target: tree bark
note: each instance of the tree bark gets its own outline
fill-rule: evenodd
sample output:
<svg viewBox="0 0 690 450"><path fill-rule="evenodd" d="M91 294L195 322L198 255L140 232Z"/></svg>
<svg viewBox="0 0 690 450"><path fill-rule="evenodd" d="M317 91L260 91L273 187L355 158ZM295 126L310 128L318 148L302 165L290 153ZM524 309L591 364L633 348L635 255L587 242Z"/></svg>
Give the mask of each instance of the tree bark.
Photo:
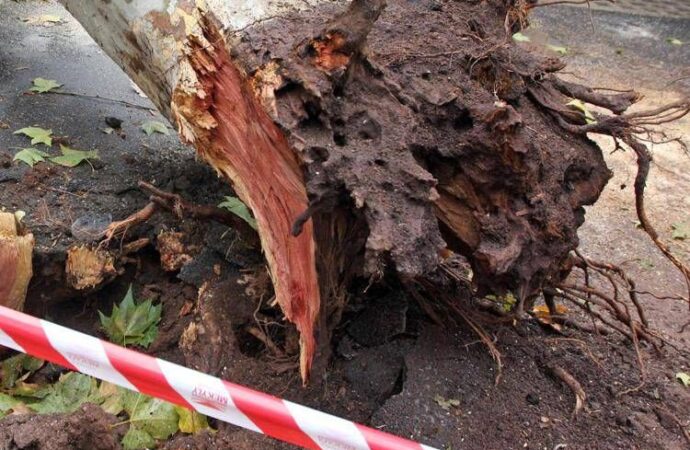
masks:
<svg viewBox="0 0 690 450"><path fill-rule="evenodd" d="M257 1L199 0L120 0L100 1L60 0L94 38L177 127L181 137L226 178L255 215L279 305L300 332L302 377L307 380L318 341L328 343L330 329L338 322L354 275L377 279L390 272L406 280L424 276L437 267L447 247L465 256L471 262L478 291L514 292L522 302L561 275L568 252L577 246L577 229L585 219L583 205L595 202L610 176L599 149L584 136L563 131L551 114L554 109L575 124L585 123L581 113L564 107L568 100L561 92L578 92L577 86L558 84L552 74L564 66L557 61L532 56L512 45L510 18L521 3L508 0L424 2L370 0L338 1L314 0ZM609 101L621 112L625 101Z"/></svg>

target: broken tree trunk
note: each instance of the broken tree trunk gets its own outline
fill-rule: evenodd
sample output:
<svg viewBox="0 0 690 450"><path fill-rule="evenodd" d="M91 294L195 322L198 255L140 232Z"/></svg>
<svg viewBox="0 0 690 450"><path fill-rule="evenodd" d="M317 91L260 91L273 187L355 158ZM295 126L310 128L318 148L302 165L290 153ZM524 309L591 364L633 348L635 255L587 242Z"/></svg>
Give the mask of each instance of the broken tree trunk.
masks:
<svg viewBox="0 0 690 450"><path fill-rule="evenodd" d="M560 82L553 74L565 66L558 60L536 57L514 46L509 36L520 27L530 2L503 0L441 2L437 1L369 0L340 1L320 0L248 1L208 0L111 0L107 2L61 1L180 131L180 135L231 184L254 213L279 304L301 334L301 374L307 378L318 340L327 345L329 332L339 320L352 276L378 278L390 273L407 280L423 276L437 267L447 247L469 259L478 291L514 292L522 303L564 276L568 253L577 246L577 229L585 219L583 206L595 202L610 176L599 148L578 128L587 124L583 112L565 106L573 96L620 114L638 98L630 93L605 96L577 85Z"/></svg>
<svg viewBox="0 0 690 450"><path fill-rule="evenodd" d="M26 297L28 286L33 274L32 269L32 257L34 242L34 238L31 233L27 233L22 228L15 214L0 211L0 305L22 311Z"/></svg>

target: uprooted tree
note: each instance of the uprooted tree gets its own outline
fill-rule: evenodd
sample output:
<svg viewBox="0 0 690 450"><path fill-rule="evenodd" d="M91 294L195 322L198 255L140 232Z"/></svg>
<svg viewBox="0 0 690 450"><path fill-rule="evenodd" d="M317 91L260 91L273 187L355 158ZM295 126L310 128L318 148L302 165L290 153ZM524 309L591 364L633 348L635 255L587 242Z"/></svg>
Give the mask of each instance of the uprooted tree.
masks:
<svg viewBox="0 0 690 450"><path fill-rule="evenodd" d="M323 350L345 304L354 277L379 278L391 273L404 283L426 277L453 251L466 257L473 269L473 282L479 293L511 291L517 298L516 314L522 314L543 291L548 302L573 265L572 251L578 246L577 230L584 220L584 205L595 203L611 175L598 146L586 137L587 132L608 134L638 154L637 203L641 223L668 256L674 258L657 236L644 213L643 194L650 156L636 136L653 126L688 113L687 100L654 111L625 113L640 97L633 92L602 93L557 77L564 65L559 59L536 56L513 45L511 36L525 25L529 10L542 4L530 0L438 1L356 0L351 2L320 0L157 0L61 1L179 130L179 135L228 181L255 216L278 303L300 332L302 376L307 379L315 353ZM606 109L610 114L585 115L582 110L565 105L574 99ZM592 293L573 291L572 296L589 299ZM687 277L685 265L672 259ZM634 338L637 330L628 316Z"/></svg>

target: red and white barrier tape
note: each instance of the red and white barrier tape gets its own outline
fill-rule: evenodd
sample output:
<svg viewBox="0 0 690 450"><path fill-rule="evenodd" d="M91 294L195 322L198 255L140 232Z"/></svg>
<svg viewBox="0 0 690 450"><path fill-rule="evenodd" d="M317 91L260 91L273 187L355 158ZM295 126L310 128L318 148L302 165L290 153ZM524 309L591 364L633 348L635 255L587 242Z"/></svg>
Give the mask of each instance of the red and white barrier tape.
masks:
<svg viewBox="0 0 690 450"><path fill-rule="evenodd" d="M358 450L435 450L430 447L404 439L238 385L159 359L103 341L88 335L0 306L0 345L58 364L72 370L197 411L208 416L309 449Z"/></svg>

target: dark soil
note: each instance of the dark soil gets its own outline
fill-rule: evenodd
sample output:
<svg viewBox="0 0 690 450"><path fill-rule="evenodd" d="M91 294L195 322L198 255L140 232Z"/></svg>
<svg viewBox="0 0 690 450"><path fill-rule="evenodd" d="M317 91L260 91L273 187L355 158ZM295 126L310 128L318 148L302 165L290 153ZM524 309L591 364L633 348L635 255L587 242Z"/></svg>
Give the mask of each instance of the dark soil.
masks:
<svg viewBox="0 0 690 450"><path fill-rule="evenodd" d="M0 428L0 447L4 450L53 450L76 449L113 450L122 448L119 441L123 434L111 429L117 420L114 416L106 414L100 407L90 404L85 404L77 411L71 414L23 415L17 415L4 419Z"/></svg>
<svg viewBox="0 0 690 450"><path fill-rule="evenodd" d="M108 312L132 283L137 299L151 298L164 304L159 336L148 351L156 356L440 448L682 449L688 446L677 420L685 425L690 415L690 392L673 378L690 361L670 350L658 355L643 345L647 374L640 388L640 372L632 345L617 334L597 336L565 327L562 335L531 320L512 325L484 325L502 355L501 378L496 384L498 366L476 335L463 325L435 325L396 284L358 287L333 335L331 364L325 374L303 389L298 373L294 332L270 304L271 288L260 255L244 247L233 232L217 224L178 219L163 212L147 224L131 229L123 242L146 236L153 243L121 264L122 274L100 290L86 294L68 288L64 279L65 251L77 242L70 229L77 217L110 214L118 220L142 207L148 199L135 188L141 178L198 203L215 204L232 191L173 137L146 138L137 126L152 116L146 111L80 97L20 95L35 75L59 79L75 90L105 76L112 91L96 84L95 93L144 103L131 92L125 78L71 22L41 31L15 19L48 11L67 16L55 6L29 2L12 5L11 13L0 17L0 40L11 44L0 49L0 92L0 119L12 128L0 131L0 206L27 211L26 223L36 236L35 273L27 301L27 312L100 337L97 310ZM466 77L451 58L429 58L427 71L413 71L395 55L406 48L405 36L395 34L392 24L404 18L393 1L371 38L400 84L428 93L421 103L437 113L436 127L452 129L465 106L494 102L487 90L452 94L453 99L434 97L451 92L444 87ZM122 430L108 427L118 420L87 404L73 415L46 416L18 415L0 420L0 449L118 449ZM26 146L26 141L10 132L31 123L54 129L55 134L67 135L74 147L101 149L101 160L94 170L87 165L71 169L40 164L32 169L10 162L15 146ZM539 132L520 139L547 160L563 150L577 153L576 164L602 166L600 151L586 141L565 141L530 103L514 106ZM160 446L169 449L286 449L292 447L229 425L213 422L219 433L176 437ZM178 273L166 273L161 267L155 239L162 229L181 231L191 259ZM452 2L411 2L420 18L452 9L450 28L467 29L467 11ZM584 411L572 418L574 395L551 371L556 366L565 369L579 381L588 395ZM446 29L427 30L420 20L410 24L410 33L434 52L453 50L441 37ZM559 194L548 200L559 221L579 222L581 213ZM106 115L123 119L127 139L101 133ZM450 137L444 132L435 149L424 149L426 162L442 165L442 152ZM254 328L262 330L287 354L276 354L249 332ZM530 176L523 177L518 185L491 186L497 193L529 191ZM355 130L346 120L341 133L353 141L372 130ZM107 76L81 67L111 67ZM81 61L73 67L49 62L57 60ZM404 132L392 118L376 119ZM481 171L499 170L492 162ZM449 177L462 168L448 167ZM406 250L416 257L413 244ZM379 224L395 221L375 218Z"/></svg>

